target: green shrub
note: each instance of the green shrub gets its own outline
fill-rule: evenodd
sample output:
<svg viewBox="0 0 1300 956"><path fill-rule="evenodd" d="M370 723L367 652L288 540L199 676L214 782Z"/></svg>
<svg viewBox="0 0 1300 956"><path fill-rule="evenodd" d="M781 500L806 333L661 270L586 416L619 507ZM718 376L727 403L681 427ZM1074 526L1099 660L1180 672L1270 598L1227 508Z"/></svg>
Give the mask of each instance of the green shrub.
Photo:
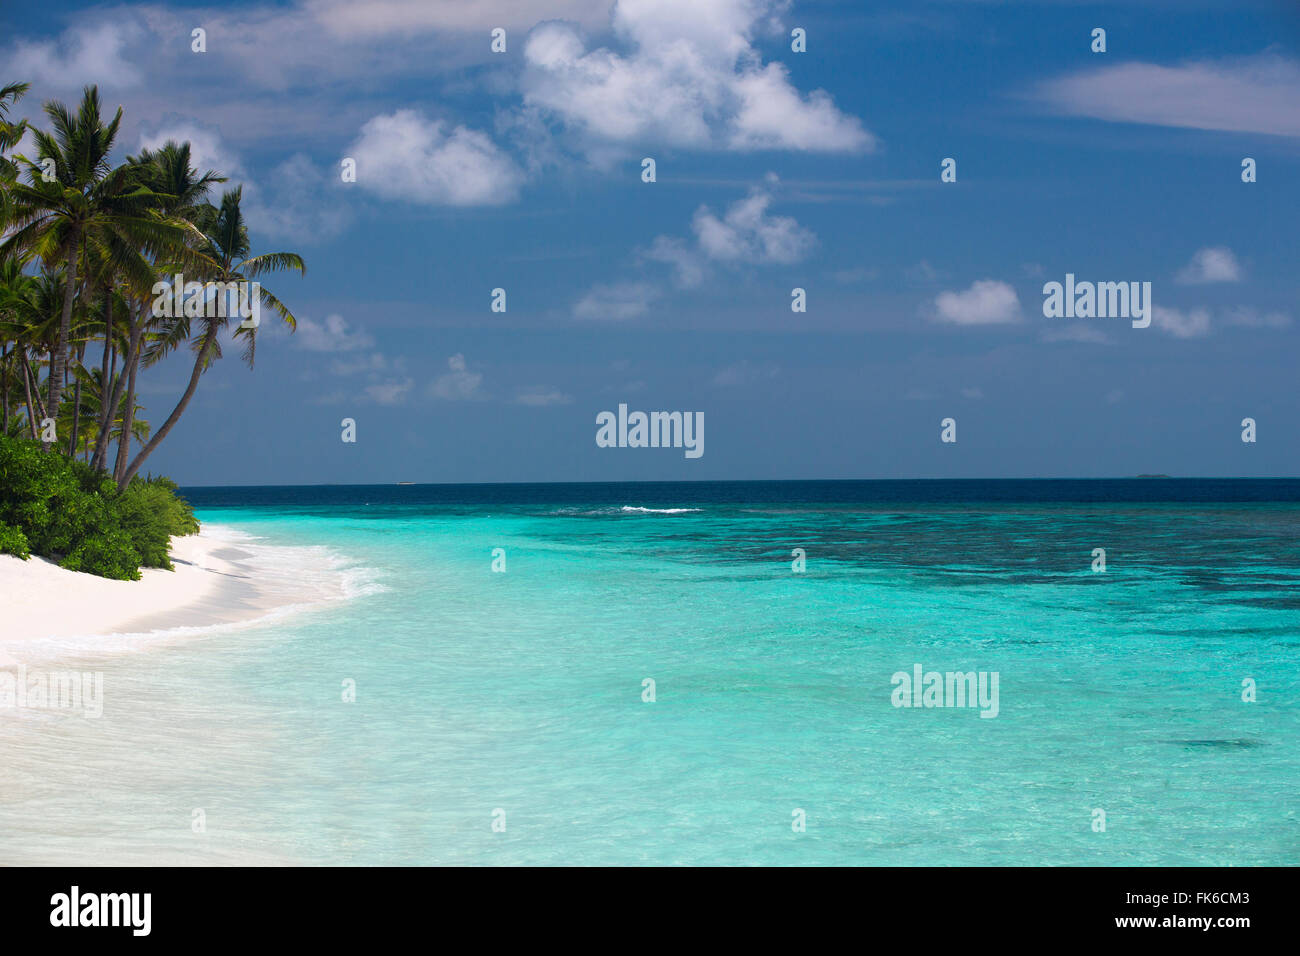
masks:
<svg viewBox="0 0 1300 956"><path fill-rule="evenodd" d="M119 491L111 478L61 454L44 452L39 442L0 436L0 551L25 555L32 553L55 559L65 568L117 579L138 579L140 566L173 569L168 555L170 536L196 533L200 528L190 505L176 494L176 484L165 478L135 478L126 489Z"/></svg>
<svg viewBox="0 0 1300 956"><path fill-rule="evenodd" d="M139 555L143 566L173 570L168 554L171 536L191 534L198 532L198 524L188 504L174 494L175 484L164 478L141 480L137 478L120 494L116 505L121 524Z"/></svg>
<svg viewBox="0 0 1300 956"><path fill-rule="evenodd" d="M130 536L120 528L111 528L85 538L65 557L58 564L67 569L119 580L140 580L141 557L132 544Z"/></svg>
<svg viewBox="0 0 1300 956"><path fill-rule="evenodd" d="M18 528L0 521L0 554L10 554L25 560L30 559L30 548L26 537L22 531Z"/></svg>

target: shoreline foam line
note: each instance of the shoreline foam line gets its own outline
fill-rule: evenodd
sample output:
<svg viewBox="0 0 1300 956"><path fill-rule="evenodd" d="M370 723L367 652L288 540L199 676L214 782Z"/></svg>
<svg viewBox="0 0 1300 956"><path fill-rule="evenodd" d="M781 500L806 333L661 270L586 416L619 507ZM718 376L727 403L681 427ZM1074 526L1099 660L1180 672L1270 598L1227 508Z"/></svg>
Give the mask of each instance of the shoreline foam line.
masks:
<svg viewBox="0 0 1300 956"><path fill-rule="evenodd" d="M278 546L229 526L209 525L198 535L172 538L172 559L176 570L144 569L140 581L117 581L68 570L35 556L28 561L0 554L0 590L5 612L0 617L0 668L22 661L73 658L142 650L191 638L221 629L262 624L289 614L369 593L368 586L357 587L345 560L324 546Z"/></svg>

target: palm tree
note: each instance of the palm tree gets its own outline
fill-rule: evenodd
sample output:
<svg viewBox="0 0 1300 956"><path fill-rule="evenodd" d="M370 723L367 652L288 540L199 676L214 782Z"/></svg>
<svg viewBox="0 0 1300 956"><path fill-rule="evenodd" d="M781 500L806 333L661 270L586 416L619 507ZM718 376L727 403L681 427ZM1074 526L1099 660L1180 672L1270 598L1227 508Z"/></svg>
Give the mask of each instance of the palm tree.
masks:
<svg viewBox="0 0 1300 956"><path fill-rule="evenodd" d="M0 229L4 228L7 218L9 200L8 185L16 179L18 171L16 164L4 155L17 145L26 130L26 120L15 124L7 121L10 107L28 91L29 83L16 83L0 87Z"/></svg>
<svg viewBox="0 0 1300 956"><path fill-rule="evenodd" d="M62 397L73 307L80 291L78 265L87 247L94 244L100 256L140 283L153 276L146 255L183 241L186 230L175 221L155 214L158 199L153 192L135 181L130 164L112 168L108 160L122 117L121 107L107 124L102 120L98 88L88 86L75 117L62 103L48 102L44 108L54 132L34 131L38 162L28 162L29 183L11 183L10 223L14 231L0 250L34 251L47 263L63 264L65 287L57 338L51 359L47 408L56 414ZM39 163L52 160L49 175Z"/></svg>
<svg viewBox="0 0 1300 956"><path fill-rule="evenodd" d="M115 409L105 405L104 396L113 392L112 381L106 386L102 369L89 369L78 366L74 371L78 381L79 406L65 401L61 414L60 430L71 430L74 426L74 408L76 417L97 421L106 416L110 425L110 437L115 439L120 437L125 427L124 407L120 405ZM150 432L150 425L137 414L145 409L137 405L133 410L131 429L134 437L142 442L148 439ZM87 432L82 433L72 455L80 454L88 461L94 448L94 435Z"/></svg>
<svg viewBox="0 0 1300 956"><path fill-rule="evenodd" d="M305 264L299 254L288 252L267 253L250 257L251 247L241 207L242 186L223 193L220 207L205 206L198 212L195 223L206 239L198 251L206 268L200 279L217 283L250 282L267 273L295 270L304 275ZM218 333L229 324L229 315L202 317L202 333L194 346L195 358L187 388L171 413L118 479L119 487L125 487L183 414L195 392L201 375L221 355ZM177 344L191 338L191 318L183 316L171 319L172 325L163 339L150 348L146 356L146 364L153 364ZM291 330L296 330L296 319L279 299L259 282L260 303L280 317ZM247 339L243 358L252 366L255 353L256 328L243 328L242 323L233 336Z"/></svg>
<svg viewBox="0 0 1300 956"><path fill-rule="evenodd" d="M158 213L192 223L210 207L205 199L212 185L227 181L210 169L200 176L192 166L190 144L169 141L157 150L143 150L139 156L127 157L136 181L159 196ZM129 319L129 336L124 354L123 374L118 377L109 407L120 407L125 388L126 427L121 432L125 436L119 443L114 469L114 476L120 480L127 471L131 437L137 434L130 424L135 404L136 381L146 336L161 323L150 313L152 281L148 288L124 289L125 309ZM169 261L155 261L155 275L171 276L179 268L199 274L207 274L213 267L206 257L194 250L208 245L208 239L194 228L190 243L172 246L165 250ZM101 419L92 466L100 470L106 465L109 441L107 420Z"/></svg>
<svg viewBox="0 0 1300 956"><path fill-rule="evenodd" d="M0 316L4 316L3 337L14 344L11 361L21 373L29 428L32 438L36 438L38 423L48 415L48 406L42 401L39 390L40 355L51 355L57 335L57 317L64 294L64 287L61 274L45 272L34 276L23 272L24 260L11 256L0 258Z"/></svg>

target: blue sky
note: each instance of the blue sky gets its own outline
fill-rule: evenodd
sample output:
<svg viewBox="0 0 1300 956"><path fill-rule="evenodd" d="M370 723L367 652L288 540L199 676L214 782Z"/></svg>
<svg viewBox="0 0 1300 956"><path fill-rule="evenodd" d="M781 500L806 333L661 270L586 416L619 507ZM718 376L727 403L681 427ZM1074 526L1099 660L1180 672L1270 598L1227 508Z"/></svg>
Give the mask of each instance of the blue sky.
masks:
<svg viewBox="0 0 1300 956"><path fill-rule="evenodd" d="M189 484L813 478L1300 474L1296 212L1300 195L1300 7L1288 2L1048 3L923 2L892 4L718 0L480 2L302 0L275 4L5 5L0 12L2 80L34 83L18 112L35 118L45 99L75 100L85 82L125 109L122 154L170 137L191 139L200 160L244 183L255 251L298 250L309 274L266 281L301 320L297 335L261 334L253 372L229 348L148 468ZM691 461L678 450L597 448L595 415L624 402L632 409L704 412L706 454ZM1081 280L1151 282L1155 318L1144 330L1121 318L1045 319L1042 286L1069 273ZM189 371L184 353L148 373L140 400L156 424L167 415ZM957 419L957 443L939 442L942 418ZM1242 418L1257 419L1258 442L1240 441ZM342 418L357 420L357 443L340 442ZM939 181L943 158L957 160L957 182ZM206 29L207 53L190 52L193 28ZM341 182L342 158L357 160L357 182ZM506 29L506 53L490 51L492 28ZM641 182L642 158L655 158L657 182ZM1241 182L1242 158L1256 160L1257 182ZM807 312L790 311L794 287L806 289ZM507 312L491 312L492 289L505 288ZM806 30L807 53L791 51L793 28ZM1106 29L1106 53L1091 52L1095 27Z"/></svg>

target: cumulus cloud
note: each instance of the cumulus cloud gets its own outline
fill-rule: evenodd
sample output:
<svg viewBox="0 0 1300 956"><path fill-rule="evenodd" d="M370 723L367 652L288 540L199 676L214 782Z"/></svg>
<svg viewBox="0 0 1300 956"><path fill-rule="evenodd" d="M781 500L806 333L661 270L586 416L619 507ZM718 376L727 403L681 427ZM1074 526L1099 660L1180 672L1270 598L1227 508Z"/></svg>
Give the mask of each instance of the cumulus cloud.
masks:
<svg viewBox="0 0 1300 956"><path fill-rule="evenodd" d="M551 21L534 28L524 47L525 68L521 84L525 104L556 118L583 140L591 157L614 144L629 146L648 141L683 148L738 150L774 149L828 152L864 151L876 144L858 119L840 111L824 90L803 94L796 90L783 63L763 64L752 40L785 5L776 0L619 0L612 17L613 32L628 52L620 53L606 48L588 49L579 32L569 24Z"/></svg>
<svg viewBox="0 0 1300 956"><path fill-rule="evenodd" d="M383 198L430 205L471 206L503 204L515 200L525 177L517 165L483 132L427 118L413 110L403 109L375 117L366 123L346 154L357 161L357 185Z"/></svg>
<svg viewBox="0 0 1300 956"><path fill-rule="evenodd" d="M655 286L646 282L623 282L608 284L596 284L574 307L574 316L583 319L614 320L628 320L645 314L659 294Z"/></svg>
<svg viewBox="0 0 1300 956"><path fill-rule="evenodd" d="M1271 54L1223 61L1200 61L1171 66L1137 62L1101 67L1055 79L1038 88L1038 97L1059 112L1104 120L1178 127L1300 137L1300 62Z"/></svg>
<svg viewBox="0 0 1300 956"><path fill-rule="evenodd" d="M702 207L696 212L692 225L700 250L710 259L727 262L791 264L802 260L816 244L815 234L800 226L793 217L767 215L767 209L771 202L771 195L762 191L754 191L747 197L732 204L720 219L707 207Z"/></svg>
<svg viewBox="0 0 1300 956"><path fill-rule="evenodd" d="M319 352L342 352L368 348L374 344L372 338L362 331L351 329L345 319L337 314L330 314L321 323L307 318L298 318L294 342L302 349Z"/></svg>
<svg viewBox="0 0 1300 956"><path fill-rule="evenodd" d="M352 221L348 208L332 190L340 187L341 182L337 175L329 175L304 154L295 154L277 166L259 184L245 184L244 204L249 229L272 236L288 237L298 244L315 244L338 236Z"/></svg>
<svg viewBox="0 0 1300 956"><path fill-rule="evenodd" d="M215 203L221 191L243 185L241 208L249 227L254 233L290 239L296 244L314 244L336 237L351 221L349 210L330 190L341 185L338 177L328 175L305 154L293 154L257 181L250 180L243 158L225 140L218 129L192 119L181 119L148 128L138 138L139 148L156 150L169 141L190 144L192 165L199 174L211 170L226 178L228 182L213 186L208 198Z"/></svg>
<svg viewBox="0 0 1300 956"><path fill-rule="evenodd" d="M1199 308L1185 311L1168 307L1155 306L1152 310L1152 325L1175 337L1184 339L1202 337L1210 332L1210 315L1207 309Z"/></svg>
<svg viewBox="0 0 1300 956"><path fill-rule="evenodd" d="M1236 282L1242 279L1241 269L1231 249L1223 246L1204 248L1196 252L1187 266L1180 271L1176 278L1178 282L1186 284L1202 284L1220 282Z"/></svg>
<svg viewBox="0 0 1300 956"><path fill-rule="evenodd" d="M933 302L934 317L940 321L961 325L983 325L1013 323L1020 320L1020 306L1016 292L1008 283L996 280L986 279L975 281L968 289L959 292L947 291L940 293Z"/></svg>
<svg viewBox="0 0 1300 956"><path fill-rule="evenodd" d="M698 208L691 223L692 237L657 236L648 249L639 250L638 261L663 263L671 268L677 286L688 289L700 286L707 276L712 263L736 266L797 263L805 259L817 243L817 237L791 217L768 214L772 196L766 189L753 189L749 195L729 205L721 217L706 205ZM574 313L579 318L629 319L645 314L662 292L657 286L644 280L595 285L575 306ZM769 173L768 184L774 184L777 178Z"/></svg>
<svg viewBox="0 0 1300 956"><path fill-rule="evenodd" d="M141 83L144 75L128 53L128 48L140 39L144 31L137 21L128 17L73 26L53 40L17 41L3 57L8 75L32 82L38 88L73 92L88 84L97 84L104 90L135 87Z"/></svg>
<svg viewBox="0 0 1300 956"><path fill-rule="evenodd" d="M542 11L537 5L511 0L476 0L472 4L461 0L368 0L363 5L351 0L304 0L303 10L339 38L404 35L433 32L467 32L482 33L499 26L508 30L526 29L536 22L540 11L547 17L599 26L608 16L612 0L548 0Z"/></svg>
<svg viewBox="0 0 1300 956"><path fill-rule="evenodd" d="M448 371L437 378L429 386L429 394L436 398L447 400L466 400L484 397L480 387L483 377L481 373L469 371L463 354L457 353L447 360Z"/></svg>
<svg viewBox="0 0 1300 956"><path fill-rule="evenodd" d="M157 150L169 141L190 144L191 164L200 175L211 170L231 181L225 184L219 184L214 190L231 187L245 174L246 169L238 153L225 142L219 130L211 126L192 119L182 119L147 128L139 135L138 144L140 150Z"/></svg>
<svg viewBox="0 0 1300 956"><path fill-rule="evenodd" d="M693 288L699 286L705 278L705 270L698 254L685 240L677 237L659 236L654 241L649 249L641 253L641 257L646 260L661 262L672 267L677 283L684 288Z"/></svg>
<svg viewBox="0 0 1300 956"><path fill-rule="evenodd" d="M389 405L395 405L404 402L413 384L409 378L399 383L385 383L369 385L363 391L365 398L378 404Z"/></svg>

